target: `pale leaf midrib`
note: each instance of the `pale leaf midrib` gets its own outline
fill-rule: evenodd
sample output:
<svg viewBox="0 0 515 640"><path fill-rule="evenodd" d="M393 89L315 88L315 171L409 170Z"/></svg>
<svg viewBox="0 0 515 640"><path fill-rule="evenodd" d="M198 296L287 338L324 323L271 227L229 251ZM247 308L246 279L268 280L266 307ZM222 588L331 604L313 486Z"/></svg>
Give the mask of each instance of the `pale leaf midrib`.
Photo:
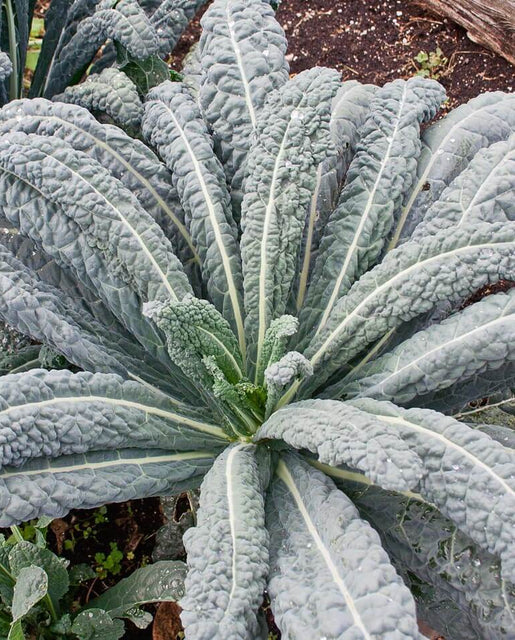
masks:
<svg viewBox="0 0 515 640"><path fill-rule="evenodd" d="M198 254L193 244L191 237L186 228L166 202L158 193L150 182L115 150L91 133L79 127L74 123L63 119L58 116L52 115L38 115L36 116L28 115L25 117L43 120L54 120L61 123L67 127L72 127L83 135L94 141L93 143L104 150L124 166L144 187L152 196L159 206L166 214L177 228L183 237L197 262L199 259Z"/></svg>
<svg viewBox="0 0 515 640"><path fill-rule="evenodd" d="M438 149L441 149L457 128L459 129L468 119L478 114L484 109L489 108L499 103L489 103L473 111L464 118L456 122L438 144L434 150L423 140L422 142L431 154L427 164L419 178L415 184L411 194L403 209L394 234L387 248L387 251L393 250L396 246L401 234L408 216L414 203L420 192L432 168L434 163L439 157L437 153Z"/></svg>
<svg viewBox="0 0 515 640"><path fill-rule="evenodd" d="M65 167L74 175L84 182L116 212L117 216L123 224L130 232L134 238L135 238L152 265L159 275L168 292L175 301L179 299L167 277L157 262L152 253L148 248L140 235L136 230L129 222L118 208L102 193L88 181L79 174L53 156L49 156Z"/></svg>
<svg viewBox="0 0 515 640"><path fill-rule="evenodd" d="M148 464L161 464L169 462L178 462L201 458L202 459L211 458L215 455L211 452L183 452L160 456L149 456L138 458L121 458L97 462L85 462L80 464L68 466L49 466L38 469L34 469L24 470L23 467L17 468L9 468L9 471L0 470L0 482L11 477L23 477L37 475L49 474L56 475L62 473L79 472L83 470L89 470L94 471L98 469L120 466L137 466L141 468ZM78 455L87 455L85 454L75 454Z"/></svg>
<svg viewBox="0 0 515 640"><path fill-rule="evenodd" d="M380 414L375 414L379 420L395 424L401 424L414 431L418 431L423 433L427 436L441 442L446 446L459 452L465 457L472 461L474 465L480 468L493 478L496 482L502 486L506 493L511 494L515 499L515 490L508 485L505 480L501 477L490 467L465 448L449 439L442 434L404 418L397 416L387 416Z"/></svg>
<svg viewBox="0 0 515 640"><path fill-rule="evenodd" d="M406 82L403 88L403 92L399 104L394 128L389 137L388 146L385 154L381 162L380 167L361 216L360 221L353 237L352 241L347 250L344 262L336 279L332 292L321 319L315 335L317 335L326 323L330 313L334 306L338 298L342 282L347 272L348 267L356 249L362 232L369 215L372 210L375 196L390 157L399 127L406 98L408 83Z"/></svg>
<svg viewBox="0 0 515 640"><path fill-rule="evenodd" d="M401 368L397 369L381 380L374 387L378 385L382 386L389 380L402 374L402 372L416 365L420 361L433 354L439 351L447 348L451 345L456 344L464 340L477 333L481 333L489 328L506 322L513 314L506 315L503 313L502 315L487 323L478 326L471 330L457 336L455 335L451 337L451 338L429 350L424 352L419 356L403 365ZM370 388L366 391L369 392Z"/></svg>
<svg viewBox="0 0 515 640"><path fill-rule="evenodd" d="M88 181L54 156L44 152L45 156L62 166L68 171L79 178L80 181L85 183L112 209L116 212L116 216L129 230L131 234L137 241L140 245L143 251L157 271L166 288L174 300L179 300L166 276L160 268L152 254L146 246L142 239L133 227L129 223L113 203L112 203ZM1 171L5 172L28 185L32 189L38 192L46 200L50 200L54 202L48 194L35 186L28 178L24 178L17 173L2 166ZM80 205L95 216L85 204ZM54 203L58 206L63 207L56 202Z"/></svg>
<svg viewBox="0 0 515 640"><path fill-rule="evenodd" d="M307 229L305 248L299 282L299 289L297 294L296 307L298 313L301 310L306 292L310 268L314 230L318 209L318 200L323 177L322 170L325 162L321 162L318 167L316 178L316 186L311 198L310 211Z"/></svg>
<svg viewBox="0 0 515 640"><path fill-rule="evenodd" d="M497 172L501 170L505 164L515 157L515 150L512 149L502 157L502 159L490 169L487 175L483 178L480 186L475 193L468 206L464 208L462 206L462 214L459 220L456 224L457 227L461 226L474 206L475 206L481 194L485 189L490 187L490 182ZM498 199L499 194L495 193L493 200Z"/></svg>
<svg viewBox="0 0 515 640"><path fill-rule="evenodd" d="M261 241L259 284L259 293L257 359L256 375L260 368L259 365L261 358L261 354L267 326L266 309L266 284L268 271L267 250L267 243L270 223L275 206L275 192L279 169L282 161L292 119L293 109L289 117L276 158L270 184L269 195L265 211Z"/></svg>
<svg viewBox="0 0 515 640"><path fill-rule="evenodd" d="M230 260L223 242L219 223L216 217L215 207L204 179L200 165L192 149L188 139L183 129L180 125L172 110L163 102L159 102L162 106L169 114L179 134L192 163L205 202L208 210L208 214L210 223L215 235L215 239L219 254L221 256L230 299L236 324L240 348L244 361L246 352L245 341L245 336L242 313L237 288L234 281Z"/></svg>
<svg viewBox="0 0 515 640"><path fill-rule="evenodd" d="M379 293L392 285L395 280L406 276L406 274L436 260L441 260L449 256L456 255L462 252L478 250L482 248L487 248L500 249L501 247L514 245L512 242L504 242L492 243L488 242L479 244L471 244L443 253L439 253L424 260L418 261L408 267L397 273L380 286L376 288L359 303L330 334L318 350L310 359L311 364L314 366L325 352L328 347L333 341L343 330L348 323L360 310L364 306L374 297Z"/></svg>
<svg viewBox="0 0 515 640"><path fill-rule="evenodd" d="M252 129L256 129L257 120L250 92L250 87L248 79L246 75L241 53L239 45L234 32L231 17L229 14L229 10L230 2L226 2L226 12L227 24L231 42L235 55L238 68L244 89L245 101L251 121Z"/></svg>
<svg viewBox="0 0 515 640"><path fill-rule="evenodd" d="M202 332L206 334L215 342L216 342L223 351L225 355L230 361L232 365L237 372L240 377L244 377L243 376L241 369L232 353L228 349L224 343L212 332L209 331L205 328L197 325L197 329Z"/></svg>
<svg viewBox="0 0 515 640"><path fill-rule="evenodd" d="M232 470L234 458L237 452L245 446L244 444L235 445L229 453L227 459L225 472L227 493L228 508L232 553L231 567L232 577L231 582L232 584L227 605L225 609L224 616L228 614L237 586L237 546L236 523L236 516L234 503L233 478L233 474Z"/></svg>
<svg viewBox="0 0 515 640"><path fill-rule="evenodd" d="M23 411L30 409L36 409L61 404L99 403L113 406L138 410L150 415L154 415L168 419L178 424L186 425L198 431L204 432L227 440L227 436L221 428L211 424L200 422L191 418L149 405L123 399L112 398L103 396L87 395L83 396L58 397L45 400L30 402L18 405L14 405L0 411L0 416L5 415L18 410Z"/></svg>
<svg viewBox="0 0 515 640"><path fill-rule="evenodd" d="M366 628L356 607L353 599L346 586L344 581L340 576L337 568L334 564L329 551L323 542L312 520L290 472L283 460L278 462L276 473L286 486L291 494L304 521L308 532L314 541L317 549L322 557L328 569L335 584L342 595L354 622L354 624L362 633L365 640L373 640Z"/></svg>

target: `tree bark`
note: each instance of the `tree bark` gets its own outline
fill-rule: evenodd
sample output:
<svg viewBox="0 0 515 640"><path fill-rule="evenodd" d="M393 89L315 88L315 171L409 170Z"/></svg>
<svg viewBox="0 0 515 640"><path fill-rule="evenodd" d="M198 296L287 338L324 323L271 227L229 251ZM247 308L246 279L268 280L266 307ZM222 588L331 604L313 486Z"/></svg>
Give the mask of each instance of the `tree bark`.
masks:
<svg viewBox="0 0 515 640"><path fill-rule="evenodd" d="M465 28L470 39L490 49L504 57L515 66L515 0L424 0L417 3L432 12L450 19Z"/></svg>

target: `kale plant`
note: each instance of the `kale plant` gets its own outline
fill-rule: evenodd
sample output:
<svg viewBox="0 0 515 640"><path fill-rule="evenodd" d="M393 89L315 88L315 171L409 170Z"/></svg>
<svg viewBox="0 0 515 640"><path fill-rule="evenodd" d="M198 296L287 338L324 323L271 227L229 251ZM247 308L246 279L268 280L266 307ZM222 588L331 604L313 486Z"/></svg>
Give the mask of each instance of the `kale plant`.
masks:
<svg viewBox="0 0 515 640"><path fill-rule="evenodd" d="M189 22L206 0L51 0L45 19L45 33L37 63L28 91L28 97L55 98L83 106L95 112L104 114L117 124L129 129L138 127L143 109L140 97L152 87L171 77L164 59L171 53ZM0 104L23 96L25 64L35 4L27 0L5 0L0 16ZM76 86L86 74L88 83Z"/></svg>
<svg viewBox="0 0 515 640"><path fill-rule="evenodd" d="M515 569L515 462L509 428L482 429L466 423L471 401L493 397L498 407L508 406L514 375L515 291L493 294L467 307L462 304L481 287L515 277L515 96L499 92L482 94L419 132L435 115L446 95L437 81L419 77L391 82L381 88L342 81L337 71L317 67L289 78L285 37L269 4L258 0L215 0L203 18L201 41L182 83L163 82L146 95L141 131L149 147L113 126L100 123L79 106L37 99L11 102L0 111L0 215L6 230L1 239L0 315L9 325L61 354L82 372L32 370L0 378L0 527L41 515L60 516L74 508L190 490L202 484L196 525L185 533L188 569L181 613L187 640L266 637L259 610L265 591L284 639L419 638L417 615L454 639L512 637Z"/></svg>

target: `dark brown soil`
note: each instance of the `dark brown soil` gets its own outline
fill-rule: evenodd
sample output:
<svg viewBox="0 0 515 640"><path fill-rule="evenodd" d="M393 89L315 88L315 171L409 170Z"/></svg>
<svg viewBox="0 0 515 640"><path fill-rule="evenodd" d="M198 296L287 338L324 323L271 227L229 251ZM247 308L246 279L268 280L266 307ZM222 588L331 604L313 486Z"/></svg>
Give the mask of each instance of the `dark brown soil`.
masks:
<svg viewBox="0 0 515 640"><path fill-rule="evenodd" d="M288 57L292 74L314 66L329 66L341 70L343 79L352 79L380 85L399 77L405 78L415 74L420 66L413 59L420 51L435 52L438 46L449 61L437 70L438 79L447 89L450 107L454 107L485 91L501 90L512 91L515 87L515 68L503 58L469 40L464 29L447 20L431 15L415 2L403 0L282 0L276 16L285 30L289 43ZM170 61L175 68L180 69L181 60L198 37L200 28L198 17L185 34Z"/></svg>

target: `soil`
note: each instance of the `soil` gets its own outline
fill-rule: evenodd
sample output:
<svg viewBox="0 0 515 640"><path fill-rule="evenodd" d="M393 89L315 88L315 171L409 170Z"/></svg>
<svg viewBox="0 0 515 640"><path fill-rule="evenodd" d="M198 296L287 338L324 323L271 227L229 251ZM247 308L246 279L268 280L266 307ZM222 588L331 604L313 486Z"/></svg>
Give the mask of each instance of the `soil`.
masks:
<svg viewBox="0 0 515 640"><path fill-rule="evenodd" d="M344 80L352 79L380 85L399 77L406 78L415 74L421 65L413 60L421 50L428 54L440 48L447 62L435 70L438 79L446 88L449 99L447 108L453 108L482 92L498 90L511 91L515 88L514 67L503 58L469 40L464 29L445 19L430 14L417 3L404 0L282 0L277 11L277 19L285 30L289 43L288 56L291 72L296 73L314 66L328 66L340 70ZM200 34L199 15L184 35L170 61L174 68L180 69L181 60Z"/></svg>
<svg viewBox="0 0 515 640"><path fill-rule="evenodd" d="M277 18L285 30L289 41L288 59L293 74L314 66L328 66L340 69L343 78L381 85L398 77L406 78L415 74L421 65L413 60L420 51L428 53L441 49L442 64L433 71L448 92L449 102L447 108L452 108L485 91L501 90L512 91L515 85L514 67L501 57L470 41L463 29L447 20L431 15L414 2L399 0L370 1L366 0L283 0L278 9ZM50 547L75 563L83 562L95 567L95 554L99 552L109 553L109 542L115 542L124 555L121 573L103 579L97 578L85 584L80 596L86 602L150 559L153 547L153 537L163 521L158 499L149 499L108 506L106 514L107 521L94 526L94 534L86 538L80 536L77 530L85 530L95 519L94 511L75 511L53 525L53 532L49 537ZM170 61L171 66L179 70L183 58L200 33L199 16L189 26ZM141 631L127 624L126 638L130 640L151 640L151 629ZM64 541L73 535L77 540L73 551L64 549ZM265 610L272 629L274 618ZM477 293L482 298L490 290Z"/></svg>

